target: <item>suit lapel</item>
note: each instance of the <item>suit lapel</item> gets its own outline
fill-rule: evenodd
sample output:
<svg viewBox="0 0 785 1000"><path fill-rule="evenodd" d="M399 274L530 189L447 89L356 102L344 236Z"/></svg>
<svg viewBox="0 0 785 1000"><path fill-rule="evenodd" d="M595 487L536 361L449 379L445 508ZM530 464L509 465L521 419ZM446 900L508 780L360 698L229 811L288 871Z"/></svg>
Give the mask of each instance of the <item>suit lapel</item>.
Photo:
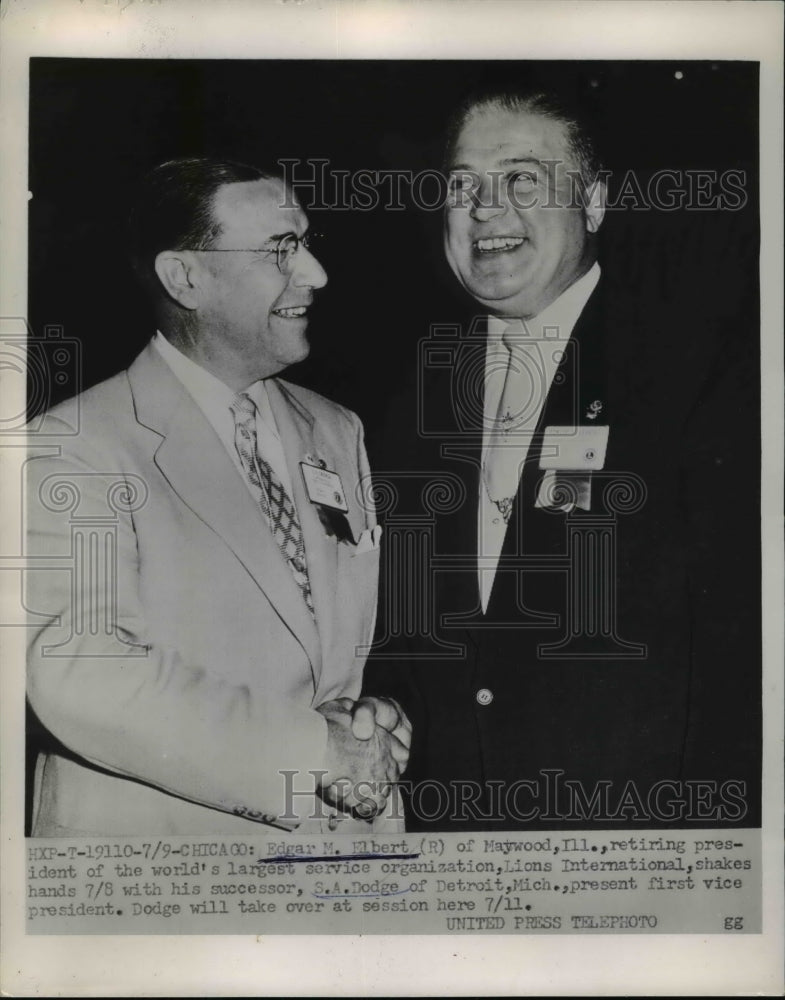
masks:
<svg viewBox="0 0 785 1000"><path fill-rule="evenodd" d="M605 342L605 321L602 304L602 282L592 293L576 323L569 344L571 348L565 359L564 379L561 385L553 386L544 410L542 427L552 424L575 426L580 425L606 424L608 420L608 402L606 389L607 369ZM590 404L597 400L602 406L595 417L591 416Z"/></svg>
<svg viewBox="0 0 785 1000"><path fill-rule="evenodd" d="M128 371L139 422L163 437L155 453L154 461L174 491L191 510L226 543L270 601L308 655L316 682L321 666L321 654L318 634L299 590L270 531L264 523L248 489L222 443L197 405L152 346L148 346Z"/></svg>
<svg viewBox="0 0 785 1000"><path fill-rule="evenodd" d="M606 387L607 373L604 340L604 329L600 283L592 293L578 319L564 351L564 359L552 384L538 422L516 498L516 507L520 502L531 508L534 503L537 485L542 476L539 466L545 428L551 426L572 427L608 423L609 409ZM587 416L593 411L590 404L601 403L601 408L596 417Z"/></svg>
<svg viewBox="0 0 785 1000"><path fill-rule="evenodd" d="M601 281L589 298L576 323L541 413L519 484L502 549L502 558L514 559L519 553L561 555L565 544L565 519L552 511L546 512L534 507L539 485L544 474L540 467L544 430L550 426L570 427L608 423L607 368L605 346L605 321ZM545 612L557 606L552 595L562 586L557 576L525 574L517 587L510 574L495 580L488 611L489 617L518 618L517 600L529 601L533 609ZM586 418L594 401L601 401L602 409L594 420Z"/></svg>

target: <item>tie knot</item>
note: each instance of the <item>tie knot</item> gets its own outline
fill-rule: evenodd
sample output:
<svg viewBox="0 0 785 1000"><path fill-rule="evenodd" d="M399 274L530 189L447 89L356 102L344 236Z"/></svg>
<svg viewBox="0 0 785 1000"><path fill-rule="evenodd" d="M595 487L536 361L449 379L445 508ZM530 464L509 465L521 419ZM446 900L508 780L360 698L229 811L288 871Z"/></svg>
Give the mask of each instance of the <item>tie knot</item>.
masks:
<svg viewBox="0 0 785 1000"><path fill-rule="evenodd" d="M231 409L235 417L236 421L246 421L250 419L255 419L256 411L256 404L250 395L246 393L240 393L235 398L231 406Z"/></svg>

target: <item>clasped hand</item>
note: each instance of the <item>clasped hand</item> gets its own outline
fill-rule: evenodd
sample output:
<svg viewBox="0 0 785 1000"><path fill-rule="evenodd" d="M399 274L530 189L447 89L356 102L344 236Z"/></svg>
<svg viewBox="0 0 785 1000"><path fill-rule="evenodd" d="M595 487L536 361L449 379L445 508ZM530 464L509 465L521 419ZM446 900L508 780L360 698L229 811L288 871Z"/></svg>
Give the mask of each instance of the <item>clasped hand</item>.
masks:
<svg viewBox="0 0 785 1000"><path fill-rule="evenodd" d="M328 730L326 773L322 779L321 794L327 803L366 819L371 818L383 810L391 789L391 784L399 779L407 767L411 737L411 725L402 709L392 699L365 697L355 702L348 698L339 698L323 704L317 710L326 718Z"/></svg>

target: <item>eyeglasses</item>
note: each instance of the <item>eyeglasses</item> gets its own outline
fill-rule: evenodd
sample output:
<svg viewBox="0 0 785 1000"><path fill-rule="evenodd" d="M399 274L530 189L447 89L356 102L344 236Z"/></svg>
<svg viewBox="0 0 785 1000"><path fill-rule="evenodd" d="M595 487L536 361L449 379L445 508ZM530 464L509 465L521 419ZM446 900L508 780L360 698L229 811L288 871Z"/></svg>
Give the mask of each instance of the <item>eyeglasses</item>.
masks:
<svg viewBox="0 0 785 1000"><path fill-rule="evenodd" d="M310 231L299 238L295 233L287 233L280 237L274 246L255 249L245 248L198 248L182 247L178 249L204 253L240 253L275 254L277 267L283 275L289 275L293 268L294 262L301 245L314 255L318 249L324 245L325 237L322 233Z"/></svg>

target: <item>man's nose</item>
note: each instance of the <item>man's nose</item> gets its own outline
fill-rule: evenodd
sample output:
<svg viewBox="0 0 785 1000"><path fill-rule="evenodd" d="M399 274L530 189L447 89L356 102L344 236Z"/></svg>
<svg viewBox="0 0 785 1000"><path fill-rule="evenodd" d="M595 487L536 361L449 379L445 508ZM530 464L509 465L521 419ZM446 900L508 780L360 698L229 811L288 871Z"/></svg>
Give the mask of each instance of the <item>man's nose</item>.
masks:
<svg viewBox="0 0 785 1000"><path fill-rule="evenodd" d="M319 261L308 248L301 244L296 255L294 268L292 274L294 285L311 287L315 289L322 288L328 281L327 274Z"/></svg>
<svg viewBox="0 0 785 1000"><path fill-rule="evenodd" d="M501 177L497 175L486 175L472 194L470 214L472 218L478 221L488 221L505 213L507 209L507 204L502 191Z"/></svg>

